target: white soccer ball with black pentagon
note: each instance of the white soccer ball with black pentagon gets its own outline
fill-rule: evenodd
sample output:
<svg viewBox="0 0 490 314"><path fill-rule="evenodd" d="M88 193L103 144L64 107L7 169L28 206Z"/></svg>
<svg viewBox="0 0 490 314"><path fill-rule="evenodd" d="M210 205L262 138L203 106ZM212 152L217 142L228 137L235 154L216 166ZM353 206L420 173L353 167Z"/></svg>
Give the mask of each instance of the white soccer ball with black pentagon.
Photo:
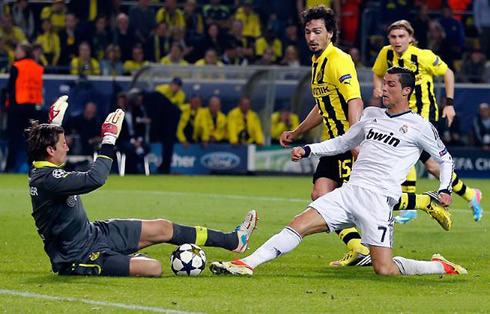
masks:
<svg viewBox="0 0 490 314"><path fill-rule="evenodd" d="M173 272L177 275L188 276L196 276L200 275L205 268L206 264L206 256L204 251L198 246L194 244L184 244L179 246L172 252L171 257L171 268Z"/></svg>

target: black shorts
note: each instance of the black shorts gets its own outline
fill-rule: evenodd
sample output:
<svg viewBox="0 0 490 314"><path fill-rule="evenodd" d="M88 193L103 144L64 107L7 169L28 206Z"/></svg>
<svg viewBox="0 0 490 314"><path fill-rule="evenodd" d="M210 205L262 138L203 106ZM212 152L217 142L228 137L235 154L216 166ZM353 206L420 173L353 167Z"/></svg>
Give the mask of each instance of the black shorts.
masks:
<svg viewBox="0 0 490 314"><path fill-rule="evenodd" d="M141 220L123 220L113 219L105 221L97 221L93 223L98 233L97 237L89 252L85 258L79 262L69 265L65 265L59 273L61 275L90 275L113 276L129 276L129 265L131 257L127 255L138 251L139 241L141 233L142 224Z"/></svg>
<svg viewBox="0 0 490 314"><path fill-rule="evenodd" d="M340 155L330 156L321 157L313 178L313 183L315 183L317 179L322 178L327 178L337 182L341 187L344 182L346 182L349 180L351 169L352 169L353 161L352 153L349 151Z"/></svg>

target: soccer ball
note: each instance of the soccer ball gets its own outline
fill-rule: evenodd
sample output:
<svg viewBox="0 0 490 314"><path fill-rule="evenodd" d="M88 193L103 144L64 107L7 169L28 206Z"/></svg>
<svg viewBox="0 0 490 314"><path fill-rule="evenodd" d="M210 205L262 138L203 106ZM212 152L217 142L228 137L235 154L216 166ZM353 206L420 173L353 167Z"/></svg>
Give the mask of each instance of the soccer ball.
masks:
<svg viewBox="0 0 490 314"><path fill-rule="evenodd" d="M172 252L170 261L170 265L172 270L176 275L189 276L196 276L200 275L205 268L206 264L206 256L204 251L198 246L194 244L184 244L179 246Z"/></svg>

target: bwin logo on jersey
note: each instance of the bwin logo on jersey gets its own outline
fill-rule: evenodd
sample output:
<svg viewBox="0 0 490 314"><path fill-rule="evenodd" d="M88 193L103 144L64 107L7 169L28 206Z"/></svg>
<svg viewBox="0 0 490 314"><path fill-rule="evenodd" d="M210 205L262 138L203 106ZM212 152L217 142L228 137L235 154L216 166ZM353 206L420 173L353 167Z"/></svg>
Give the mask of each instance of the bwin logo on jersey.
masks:
<svg viewBox="0 0 490 314"><path fill-rule="evenodd" d="M391 131L389 135L381 133L374 132L373 129L370 129L366 138L367 139L371 139L379 141L395 147L397 147L400 142L400 140L392 136L395 134L391 133Z"/></svg>

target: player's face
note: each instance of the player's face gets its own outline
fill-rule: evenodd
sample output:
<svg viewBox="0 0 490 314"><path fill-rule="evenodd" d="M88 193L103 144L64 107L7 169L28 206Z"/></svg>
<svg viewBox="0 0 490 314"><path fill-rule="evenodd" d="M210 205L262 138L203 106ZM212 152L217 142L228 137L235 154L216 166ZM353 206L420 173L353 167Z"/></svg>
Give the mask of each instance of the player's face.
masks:
<svg viewBox="0 0 490 314"><path fill-rule="evenodd" d="M386 74L383 81L382 94L383 104L389 109L400 103L403 100L401 83L400 83L398 75L394 74Z"/></svg>
<svg viewBox="0 0 490 314"><path fill-rule="evenodd" d="M333 33L327 31L324 21L320 19L312 20L305 25L305 38L309 48L311 52L317 55L321 54L326 48L330 42Z"/></svg>
<svg viewBox="0 0 490 314"><path fill-rule="evenodd" d="M410 35L406 29L402 28L400 29L394 29L390 32L388 36L390 44L398 55L402 55L408 48L413 39L412 35Z"/></svg>
<svg viewBox="0 0 490 314"><path fill-rule="evenodd" d="M66 142L65 136L62 132L62 134L59 134L59 138L57 143L56 143L55 147L48 147L48 154L49 152L51 158L51 162L57 165L60 165L65 163L67 159L67 153L69 150L69 148Z"/></svg>

